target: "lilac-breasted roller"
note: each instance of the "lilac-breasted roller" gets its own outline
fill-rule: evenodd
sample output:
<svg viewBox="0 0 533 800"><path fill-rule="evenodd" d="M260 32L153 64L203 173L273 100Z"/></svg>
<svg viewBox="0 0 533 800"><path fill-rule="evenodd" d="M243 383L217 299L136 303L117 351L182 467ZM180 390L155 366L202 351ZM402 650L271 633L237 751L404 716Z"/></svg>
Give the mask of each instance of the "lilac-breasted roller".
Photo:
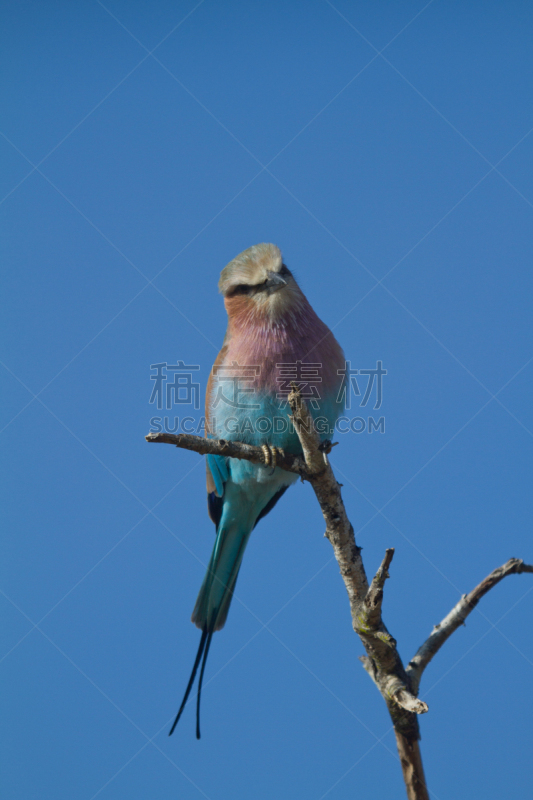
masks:
<svg viewBox="0 0 533 800"><path fill-rule="evenodd" d="M299 385L323 439L330 438L341 406L337 399L341 373L345 366L343 352L330 330L316 315L275 245L262 243L247 249L230 262L222 271L219 285L228 315L228 327L222 348L216 360L208 382L206 400L206 435L268 447L272 460L271 466L262 466L244 460L207 455L207 486L209 515L216 526L216 541L191 619L202 632L200 643L186 692L169 735L173 732L185 706L201 662L197 702L197 738L200 738L199 719L201 690L206 661L213 633L224 627L248 539L257 522L269 513L297 476L275 466L276 447L295 454L301 453L300 442L290 423L286 399L292 378Z"/></svg>

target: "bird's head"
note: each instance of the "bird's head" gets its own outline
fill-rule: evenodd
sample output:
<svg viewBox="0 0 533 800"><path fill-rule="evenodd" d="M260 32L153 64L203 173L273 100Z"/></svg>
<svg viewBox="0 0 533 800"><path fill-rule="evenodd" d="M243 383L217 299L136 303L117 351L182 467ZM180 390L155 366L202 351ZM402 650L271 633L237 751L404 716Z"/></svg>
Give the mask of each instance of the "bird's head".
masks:
<svg viewBox="0 0 533 800"><path fill-rule="evenodd" d="M283 262L282 255L276 244L262 243L251 247L237 256L222 270L218 287L225 300L225 305L229 316L253 313L276 322L301 302L303 296L292 274Z"/></svg>

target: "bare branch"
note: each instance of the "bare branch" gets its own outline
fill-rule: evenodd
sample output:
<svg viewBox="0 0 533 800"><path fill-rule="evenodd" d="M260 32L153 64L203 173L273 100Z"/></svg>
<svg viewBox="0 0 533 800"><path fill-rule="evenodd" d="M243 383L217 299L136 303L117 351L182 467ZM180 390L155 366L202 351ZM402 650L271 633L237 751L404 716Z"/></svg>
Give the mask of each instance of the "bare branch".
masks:
<svg viewBox="0 0 533 800"><path fill-rule="evenodd" d="M326 536L332 545L349 596L353 628L360 637L367 653L363 664L378 687L386 702L395 726L409 739L417 739L419 735L416 714L427 712L427 706L412 695L409 682L396 647L396 642L387 630L381 616L383 588L394 553L393 549L388 550L370 588L359 549L356 543L353 528L348 519L341 494L340 486L336 480L305 403L294 385L288 399L294 426L300 440L306 461L307 477L317 496L326 524Z"/></svg>
<svg viewBox="0 0 533 800"><path fill-rule="evenodd" d="M291 383L292 389L288 397L288 402L291 409L293 423L301 444L308 472L317 476L321 475L325 470L328 465L327 455L322 446L321 441L315 429L312 417L308 410L307 406L295 384Z"/></svg>
<svg viewBox="0 0 533 800"><path fill-rule="evenodd" d="M429 709L426 703L405 690L404 688L400 688L394 695L394 699L401 707L409 711L419 714L426 713Z"/></svg>
<svg viewBox="0 0 533 800"><path fill-rule="evenodd" d="M359 605L364 599L368 590L368 583L359 550L356 544L353 529L348 519L342 498L339 484L336 480L328 461L326 452L314 427L308 410L298 391L293 389L288 398L294 426L300 440L306 461L307 478L311 483L320 505L326 524L325 535L331 543L348 593L353 618Z"/></svg>
<svg viewBox="0 0 533 800"><path fill-rule="evenodd" d="M210 439L190 434L171 434L170 433L149 433L145 438L147 442L166 443L204 455L210 454L242 459L264 465L266 464L265 454L262 448L237 441L231 441L223 439ZM276 462L278 466L287 471L297 473L304 479L306 478L306 463L301 457L288 453L286 454L277 449L276 454Z"/></svg>
<svg viewBox="0 0 533 800"><path fill-rule="evenodd" d="M526 572L533 573L533 565L526 564L520 559L513 558L493 571L467 595L463 595L461 599L441 622L437 624L428 638L419 649L407 667L406 671L410 679L412 688L415 694L418 694L420 682L423 672L433 657L452 634L465 620L485 594L507 576Z"/></svg>
<svg viewBox="0 0 533 800"><path fill-rule="evenodd" d="M359 659L381 693L386 695L388 699L394 700L397 705L406 710L417 714L426 713L429 709L426 703L423 702L406 690L402 682L393 674L380 678L372 659L367 656L360 656Z"/></svg>
<svg viewBox="0 0 533 800"><path fill-rule="evenodd" d="M388 548L386 552L385 556L374 578L365 598L365 603L368 610L368 617L372 625L378 623L381 616L381 610L383 598L383 590L386 579L390 577L388 571L394 555L394 548Z"/></svg>
<svg viewBox="0 0 533 800"><path fill-rule="evenodd" d="M406 739L401 733L396 730L395 732L397 747L400 759L408 800L429 800L429 793L426 786L423 767L419 745L419 741Z"/></svg>

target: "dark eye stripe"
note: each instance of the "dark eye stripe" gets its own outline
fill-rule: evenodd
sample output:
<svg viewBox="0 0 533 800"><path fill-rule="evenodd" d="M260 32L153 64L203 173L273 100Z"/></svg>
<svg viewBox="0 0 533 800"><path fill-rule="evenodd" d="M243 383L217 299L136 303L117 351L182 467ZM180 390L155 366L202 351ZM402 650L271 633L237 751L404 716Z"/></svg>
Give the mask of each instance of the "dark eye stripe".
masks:
<svg viewBox="0 0 533 800"><path fill-rule="evenodd" d="M229 297L233 297L239 295L251 295L260 291L264 288L266 281L262 284L251 285L247 284L240 284L233 288L227 295ZM292 276L292 274L285 264L283 264L278 274L282 276Z"/></svg>
<svg viewBox="0 0 533 800"><path fill-rule="evenodd" d="M232 297L238 295L251 295L261 291L265 288L266 281L261 284L250 285L246 284L241 284L232 289L228 296Z"/></svg>
<svg viewBox="0 0 533 800"><path fill-rule="evenodd" d="M228 296L231 296L249 294L253 287L245 284L241 284L232 289Z"/></svg>

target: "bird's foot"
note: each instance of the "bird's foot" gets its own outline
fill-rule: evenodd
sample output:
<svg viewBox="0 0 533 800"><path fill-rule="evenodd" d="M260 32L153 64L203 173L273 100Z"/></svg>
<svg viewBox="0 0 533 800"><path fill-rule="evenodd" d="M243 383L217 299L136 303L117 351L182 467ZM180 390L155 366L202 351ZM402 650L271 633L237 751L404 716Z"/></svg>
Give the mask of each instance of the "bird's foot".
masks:
<svg viewBox="0 0 533 800"><path fill-rule="evenodd" d="M269 474L273 474L277 464L277 460L278 454L282 457L286 456L282 448L271 445L263 444L262 448L264 456L265 466L272 465L272 472Z"/></svg>

